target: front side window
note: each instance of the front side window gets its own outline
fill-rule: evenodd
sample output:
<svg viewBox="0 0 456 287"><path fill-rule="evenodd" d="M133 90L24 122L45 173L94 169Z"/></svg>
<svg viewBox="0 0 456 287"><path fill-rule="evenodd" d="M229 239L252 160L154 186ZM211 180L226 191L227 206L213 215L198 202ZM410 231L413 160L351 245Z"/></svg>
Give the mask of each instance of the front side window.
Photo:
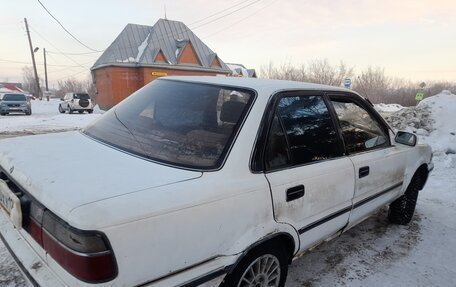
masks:
<svg viewBox="0 0 456 287"><path fill-rule="evenodd" d="M337 99L339 98L331 100L333 106L338 117L340 126L344 139L346 148L349 153L355 153L364 151L375 148L387 146L389 145L388 137L382 126L369 112L359 105L349 99Z"/></svg>
<svg viewBox="0 0 456 287"><path fill-rule="evenodd" d="M101 141L147 158L179 166L200 169L212 169L220 166L242 121L252 103L254 96L252 91L243 90L211 85L165 80L156 80L135 93L104 115L92 125L85 129L86 134Z"/></svg>
<svg viewBox="0 0 456 287"><path fill-rule="evenodd" d="M266 168L271 169L279 167L290 161L292 165L299 165L338 157L343 154L331 116L322 96L294 96L292 97L285 97L280 100L276 112L277 120L274 119L266 148ZM279 131L282 127L286 136L286 141ZM279 144L287 144L287 149L276 146ZM281 126L278 123L280 120Z"/></svg>

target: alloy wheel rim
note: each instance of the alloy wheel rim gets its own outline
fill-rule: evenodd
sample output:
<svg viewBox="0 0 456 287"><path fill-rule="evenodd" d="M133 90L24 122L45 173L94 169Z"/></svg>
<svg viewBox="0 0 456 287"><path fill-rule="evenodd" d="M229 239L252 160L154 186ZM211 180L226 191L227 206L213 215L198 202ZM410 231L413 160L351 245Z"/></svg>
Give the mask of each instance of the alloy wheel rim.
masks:
<svg viewBox="0 0 456 287"><path fill-rule="evenodd" d="M277 257L270 254L267 254L260 257L255 260L247 267L245 271L241 277L237 287L278 287L280 282L280 278L281 272L280 263Z"/></svg>

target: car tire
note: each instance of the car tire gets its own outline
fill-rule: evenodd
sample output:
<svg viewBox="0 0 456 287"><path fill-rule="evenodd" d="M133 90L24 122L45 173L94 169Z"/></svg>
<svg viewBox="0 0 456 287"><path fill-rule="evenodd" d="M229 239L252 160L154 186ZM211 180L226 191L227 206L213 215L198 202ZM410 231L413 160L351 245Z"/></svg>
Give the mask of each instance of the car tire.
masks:
<svg viewBox="0 0 456 287"><path fill-rule="evenodd" d="M420 188L420 182L421 182L419 174L415 174L412 179L404 194L390 204L388 214L388 218L391 223L396 224L403 225L407 225L411 220L413 216L415 209Z"/></svg>
<svg viewBox="0 0 456 287"><path fill-rule="evenodd" d="M81 114L85 111L79 110L81 111L78 111L79 114Z"/></svg>
<svg viewBox="0 0 456 287"><path fill-rule="evenodd" d="M90 114L94 113L93 112L93 109L91 109L86 111Z"/></svg>
<svg viewBox="0 0 456 287"><path fill-rule="evenodd" d="M288 270L289 256L285 247L277 244L267 244L255 249L249 253L237 265L225 278L220 287L264 286L284 287ZM263 266L265 268L257 268Z"/></svg>
<svg viewBox="0 0 456 287"><path fill-rule="evenodd" d="M73 109L69 106L68 107L68 113L71 114L73 113Z"/></svg>
<svg viewBox="0 0 456 287"><path fill-rule="evenodd" d="M60 104L59 105L58 109L60 113L65 113L65 111Z"/></svg>
<svg viewBox="0 0 456 287"><path fill-rule="evenodd" d="M25 113L27 115L31 115L32 113L32 111L30 110Z"/></svg>

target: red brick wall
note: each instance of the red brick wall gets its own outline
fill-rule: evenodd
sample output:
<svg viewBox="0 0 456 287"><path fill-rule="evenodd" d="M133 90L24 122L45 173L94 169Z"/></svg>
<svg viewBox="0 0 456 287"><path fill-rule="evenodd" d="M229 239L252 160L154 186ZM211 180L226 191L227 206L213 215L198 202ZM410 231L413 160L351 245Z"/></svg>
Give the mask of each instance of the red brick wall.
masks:
<svg viewBox="0 0 456 287"><path fill-rule="evenodd" d="M106 67L95 70L95 81L98 94L97 97L97 104L103 109L108 109L121 101L148 83L166 74L167 76L178 75L207 76L214 76L218 73L208 72L203 72L179 70L172 69L154 68L142 67L138 68L130 67ZM156 75L151 74L156 72Z"/></svg>

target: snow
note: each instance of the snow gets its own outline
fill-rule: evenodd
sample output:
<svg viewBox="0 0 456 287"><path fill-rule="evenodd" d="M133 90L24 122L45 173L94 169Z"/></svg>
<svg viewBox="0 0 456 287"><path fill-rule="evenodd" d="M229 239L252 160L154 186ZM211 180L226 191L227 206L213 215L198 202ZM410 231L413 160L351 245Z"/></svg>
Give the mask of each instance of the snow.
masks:
<svg viewBox="0 0 456 287"><path fill-rule="evenodd" d="M148 40L150 36L150 33L149 33L145 40L144 40L138 48L138 53L135 59L135 62L139 62L139 61L141 58L148 44Z"/></svg>
<svg viewBox="0 0 456 287"><path fill-rule="evenodd" d="M456 153L456 95L452 94L448 91L443 91L443 92L432 97L427 98L421 102L420 101L419 107L423 106L428 108L433 116L434 124L434 129L431 133L428 141L431 145L435 153Z"/></svg>
<svg viewBox="0 0 456 287"><path fill-rule="evenodd" d="M71 114L66 113L61 115L58 111L58 106L61 100L55 99L50 99L50 101L44 101L34 100L31 102L32 106L32 116L26 116L22 114L11 114L4 116L0 116L0 135L23 134L31 134L80 129L99 117L102 112L96 105L93 114L89 114L85 113L81 114L77 113Z"/></svg>
<svg viewBox="0 0 456 287"><path fill-rule="evenodd" d="M374 106L377 111L381 113L387 113L396 112L404 108L404 107L398 104L385 104L381 103L379 104L375 104Z"/></svg>
<svg viewBox="0 0 456 287"><path fill-rule="evenodd" d="M364 222L354 227L339 237L323 244L294 261L290 268L286 287L311 286L454 286L456 275L456 203L456 138L455 134L456 96L446 91L422 101L417 107L405 107L386 105L376 105L395 129L406 130L418 134L419 141L430 144L434 151L434 159L435 168L430 177L426 186L420 193L414 218L408 226L390 225L387 220L387 208L383 208ZM57 111L58 100L49 103L34 101L34 114L29 122L25 116L0 117L0 138L2 132L21 131L39 132L52 131L57 128L78 128L96 118L100 114L88 115L60 115ZM6 250L0 243L0 286L25 286L16 266Z"/></svg>
<svg viewBox="0 0 456 287"><path fill-rule="evenodd" d="M244 66L235 64L226 64L229 68L232 71L233 75L245 77L248 77L248 71ZM238 72L240 69L240 73Z"/></svg>

